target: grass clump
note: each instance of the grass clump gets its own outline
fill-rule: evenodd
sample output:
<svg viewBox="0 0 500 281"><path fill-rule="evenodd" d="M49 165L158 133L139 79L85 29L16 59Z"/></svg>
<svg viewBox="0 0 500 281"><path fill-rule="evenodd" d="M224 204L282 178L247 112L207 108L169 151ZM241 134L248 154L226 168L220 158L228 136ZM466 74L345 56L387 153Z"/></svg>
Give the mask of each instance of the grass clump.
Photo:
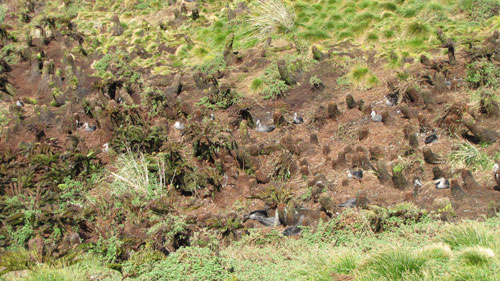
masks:
<svg viewBox="0 0 500 281"><path fill-rule="evenodd" d="M378 280L382 279L387 280L401 280L406 274L418 275L427 260L416 255L407 249L399 248L390 248L373 256L364 264L366 277L364 280Z"/></svg>
<svg viewBox="0 0 500 281"><path fill-rule="evenodd" d="M452 225L445 229L444 232L439 239L444 243L448 244L452 249L459 249L467 247L479 246L491 248L495 248L498 242L495 238L495 234L489 229L482 224L475 222L466 222L459 225Z"/></svg>
<svg viewBox="0 0 500 281"><path fill-rule="evenodd" d="M160 158L156 159L159 170L157 173L151 173L149 169L150 162L143 154L135 155L130 151L126 153L119 155L115 165L117 172L110 172L113 179L111 186L114 194L121 194L131 192L143 196L154 196L166 190L167 184L165 176L165 162Z"/></svg>
<svg viewBox="0 0 500 281"><path fill-rule="evenodd" d="M459 258L464 264L469 265L484 265L488 264L495 258L495 254L492 249L477 246L475 247L471 247L463 249L459 254Z"/></svg>
<svg viewBox="0 0 500 281"><path fill-rule="evenodd" d="M283 1L279 0L257 0L253 15L250 18L250 22L254 29L258 37L263 38L269 34L278 31L282 31L286 32L291 31L295 24L295 13L285 5Z"/></svg>
<svg viewBox="0 0 500 281"><path fill-rule="evenodd" d="M462 142L455 145L453 149L448 156L449 161L453 164L457 166L461 167L465 166L475 171L480 170L485 170L489 169L493 166L493 162L486 153L481 151L469 142Z"/></svg>

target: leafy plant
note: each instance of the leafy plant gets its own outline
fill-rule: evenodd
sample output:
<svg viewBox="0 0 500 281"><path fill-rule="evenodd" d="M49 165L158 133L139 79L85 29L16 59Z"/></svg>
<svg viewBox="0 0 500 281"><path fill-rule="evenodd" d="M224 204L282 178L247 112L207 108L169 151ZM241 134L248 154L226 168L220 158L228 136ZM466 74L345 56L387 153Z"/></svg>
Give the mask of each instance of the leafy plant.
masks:
<svg viewBox="0 0 500 281"><path fill-rule="evenodd" d="M465 80L467 82L474 88L486 87L496 89L500 86L500 68L485 58L482 58L467 65L467 74Z"/></svg>

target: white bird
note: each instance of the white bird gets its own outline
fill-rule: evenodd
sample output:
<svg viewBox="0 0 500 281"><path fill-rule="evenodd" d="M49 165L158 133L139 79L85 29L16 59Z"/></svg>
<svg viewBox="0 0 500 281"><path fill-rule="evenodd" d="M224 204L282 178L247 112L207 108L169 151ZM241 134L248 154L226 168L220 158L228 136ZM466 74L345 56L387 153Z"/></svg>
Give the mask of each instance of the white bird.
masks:
<svg viewBox="0 0 500 281"><path fill-rule="evenodd" d="M211 121L215 120L215 117L213 113L211 113L210 116L210 120L213 120Z"/></svg>
<svg viewBox="0 0 500 281"><path fill-rule="evenodd" d="M375 111L372 111L370 115L371 115L371 117L372 121L377 122L382 122L382 117L379 113L378 115Z"/></svg>
<svg viewBox="0 0 500 281"><path fill-rule="evenodd" d="M102 147L103 147L103 152L107 153L108 151L109 153L109 143L104 143Z"/></svg>
<svg viewBox="0 0 500 281"><path fill-rule="evenodd" d="M496 182L498 188L500 188L500 162L499 164L498 162L494 164L493 168L494 178Z"/></svg>
<svg viewBox="0 0 500 281"><path fill-rule="evenodd" d="M24 103L22 101L18 100L16 102L16 106L19 107L24 107Z"/></svg>
<svg viewBox="0 0 500 281"><path fill-rule="evenodd" d="M262 124L260 120L257 120L256 123L257 126L256 129L258 132L272 132L275 128L275 126L273 125L269 126L265 125Z"/></svg>
<svg viewBox="0 0 500 281"><path fill-rule="evenodd" d="M422 188L424 186L420 179L419 178L415 178L414 183L414 187L417 188Z"/></svg>
<svg viewBox="0 0 500 281"><path fill-rule="evenodd" d="M176 121L173 126L175 129L180 130L184 130L185 128L185 124L179 121Z"/></svg>
<svg viewBox="0 0 500 281"><path fill-rule="evenodd" d="M450 184L448 180L442 177L441 178L435 181L434 184L435 182L435 187L438 189L446 189L450 187Z"/></svg>
<svg viewBox="0 0 500 281"><path fill-rule="evenodd" d="M296 124L302 124L304 122L303 117L297 115L296 111L294 114L293 123Z"/></svg>
<svg viewBox="0 0 500 281"><path fill-rule="evenodd" d="M84 130L88 132L92 132L96 130L97 129L96 125L91 126L87 123L89 122L85 122L83 125Z"/></svg>

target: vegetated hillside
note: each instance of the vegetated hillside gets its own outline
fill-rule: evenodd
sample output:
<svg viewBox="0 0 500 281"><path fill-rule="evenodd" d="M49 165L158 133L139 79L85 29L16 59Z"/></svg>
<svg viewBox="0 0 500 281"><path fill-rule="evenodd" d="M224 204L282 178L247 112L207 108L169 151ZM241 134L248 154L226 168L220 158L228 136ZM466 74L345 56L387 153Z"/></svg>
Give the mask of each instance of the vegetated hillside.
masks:
<svg viewBox="0 0 500 281"><path fill-rule="evenodd" d="M499 124L500 50L500 3L488 0L379 1L345 0L294 1L265 0L243 1L76 0L50 1L26 0L0 3L0 124L0 273L12 278L29 275L32 280L63 279L72 274L83 280L111 279L218 280L294 279L317 280L403 280L497 280L498 218L482 224L457 224L458 234L476 242L454 242L446 238L433 238L442 223L428 220L456 221L496 216L500 205L500 180L493 175L493 165L500 160ZM376 251L362 243L379 243L361 236L366 235L393 244L394 234L411 235L422 224L431 229L408 239L408 251L398 248ZM424 238L445 243L417 252ZM359 245L348 258L330 252ZM317 259L307 255L322 245L328 245Z"/></svg>

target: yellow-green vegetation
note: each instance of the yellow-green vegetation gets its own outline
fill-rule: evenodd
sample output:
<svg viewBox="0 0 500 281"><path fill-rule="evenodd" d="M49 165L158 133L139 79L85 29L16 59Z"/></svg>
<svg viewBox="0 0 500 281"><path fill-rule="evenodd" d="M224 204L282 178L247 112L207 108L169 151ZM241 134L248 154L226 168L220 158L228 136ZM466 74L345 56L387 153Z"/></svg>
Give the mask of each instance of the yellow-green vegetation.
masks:
<svg viewBox="0 0 500 281"><path fill-rule="evenodd" d="M484 151L468 142L460 142L455 145L452 150L448 156L450 163L457 166L462 168L466 167L470 168L474 170L489 170L493 166L494 162Z"/></svg>
<svg viewBox="0 0 500 281"><path fill-rule="evenodd" d="M39 265L31 268L29 280L66 280L64 276L84 276L82 272L108 280L151 280L330 280L334 277L348 277L356 280L499 280L500 264L498 257L500 242L498 228L500 224L500 217L493 217L482 222L466 221L450 224L432 220L410 205L406 205L387 210L377 209L362 211L346 211L338 218L326 223L321 223L315 228L304 227L302 237L298 239L287 239L275 231L252 230L249 235L227 247L205 248L194 246L182 248L166 257L148 248L132 254L131 258L121 266L122 275L117 271L106 269L106 263L94 256L89 255L78 257L74 265ZM373 229L375 216L384 225L381 232ZM349 226L343 223L351 220Z"/></svg>

